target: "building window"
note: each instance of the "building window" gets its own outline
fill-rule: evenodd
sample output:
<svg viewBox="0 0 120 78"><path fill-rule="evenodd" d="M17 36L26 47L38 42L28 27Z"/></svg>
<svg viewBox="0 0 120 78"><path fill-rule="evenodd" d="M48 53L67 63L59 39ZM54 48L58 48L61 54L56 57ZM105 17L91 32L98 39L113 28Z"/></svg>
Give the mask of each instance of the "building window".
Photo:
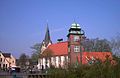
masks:
<svg viewBox="0 0 120 78"><path fill-rule="evenodd" d="M56 57L53 57L54 65L56 65Z"/></svg>
<svg viewBox="0 0 120 78"><path fill-rule="evenodd" d="M74 36L74 41L79 41L79 36Z"/></svg>
<svg viewBox="0 0 120 78"><path fill-rule="evenodd" d="M7 65L6 63L6 67L7 69Z"/></svg>
<svg viewBox="0 0 120 78"><path fill-rule="evenodd" d="M2 63L2 57L0 60Z"/></svg>
<svg viewBox="0 0 120 78"><path fill-rule="evenodd" d="M5 68L5 64L3 64L3 68Z"/></svg>
<svg viewBox="0 0 120 78"><path fill-rule="evenodd" d="M80 52L80 46L74 46L74 52Z"/></svg>
<svg viewBox="0 0 120 78"><path fill-rule="evenodd" d="M68 46L68 52L70 52L70 46Z"/></svg>

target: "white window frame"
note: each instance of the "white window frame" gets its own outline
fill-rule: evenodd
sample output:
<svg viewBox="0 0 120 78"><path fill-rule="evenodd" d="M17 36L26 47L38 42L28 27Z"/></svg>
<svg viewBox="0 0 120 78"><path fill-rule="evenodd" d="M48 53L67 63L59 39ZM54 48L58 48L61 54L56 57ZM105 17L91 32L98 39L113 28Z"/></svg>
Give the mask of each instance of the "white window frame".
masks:
<svg viewBox="0 0 120 78"><path fill-rule="evenodd" d="M74 52L80 52L80 46L74 46Z"/></svg>

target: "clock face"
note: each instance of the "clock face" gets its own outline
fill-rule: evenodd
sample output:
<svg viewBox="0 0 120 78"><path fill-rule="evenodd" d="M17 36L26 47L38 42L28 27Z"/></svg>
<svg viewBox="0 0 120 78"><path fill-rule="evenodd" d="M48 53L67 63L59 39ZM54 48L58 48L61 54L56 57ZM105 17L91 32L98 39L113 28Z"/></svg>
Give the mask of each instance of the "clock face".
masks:
<svg viewBox="0 0 120 78"><path fill-rule="evenodd" d="M74 41L79 41L79 36L74 36Z"/></svg>

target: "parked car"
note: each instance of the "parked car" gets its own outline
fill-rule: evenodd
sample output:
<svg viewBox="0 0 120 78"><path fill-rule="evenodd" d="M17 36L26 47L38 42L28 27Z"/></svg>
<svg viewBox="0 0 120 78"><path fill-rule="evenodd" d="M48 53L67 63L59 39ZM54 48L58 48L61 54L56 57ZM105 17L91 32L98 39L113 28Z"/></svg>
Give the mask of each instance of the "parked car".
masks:
<svg viewBox="0 0 120 78"><path fill-rule="evenodd" d="M17 72L15 73L19 73L21 70L21 68L19 66L15 66L10 68L10 73Z"/></svg>

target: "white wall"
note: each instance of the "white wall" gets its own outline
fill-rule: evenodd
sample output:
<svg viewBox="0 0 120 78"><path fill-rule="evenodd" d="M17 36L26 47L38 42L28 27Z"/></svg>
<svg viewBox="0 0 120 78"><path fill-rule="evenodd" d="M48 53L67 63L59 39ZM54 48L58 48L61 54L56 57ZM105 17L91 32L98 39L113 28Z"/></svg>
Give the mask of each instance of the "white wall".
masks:
<svg viewBox="0 0 120 78"><path fill-rule="evenodd" d="M56 67L59 67L59 58L60 57L56 56Z"/></svg>
<svg viewBox="0 0 120 78"><path fill-rule="evenodd" d="M60 64L63 69L65 65L65 59L66 57L66 62L68 62L68 56L54 56L56 57L51 57L51 63L53 65L57 68L59 67ZM41 69L43 67L41 65L45 66L44 67L45 70L46 64L46 59L45 58L41 58L40 60L39 58L38 66L40 67L37 67ZM50 60L48 58L47 61L47 66L50 67Z"/></svg>
<svg viewBox="0 0 120 78"><path fill-rule="evenodd" d="M64 64L64 58L65 60L64 56L61 56L61 66L65 65Z"/></svg>
<svg viewBox="0 0 120 78"><path fill-rule="evenodd" d="M42 63L44 67L45 70L45 61L46 63L45 58L43 58L43 63Z"/></svg>

